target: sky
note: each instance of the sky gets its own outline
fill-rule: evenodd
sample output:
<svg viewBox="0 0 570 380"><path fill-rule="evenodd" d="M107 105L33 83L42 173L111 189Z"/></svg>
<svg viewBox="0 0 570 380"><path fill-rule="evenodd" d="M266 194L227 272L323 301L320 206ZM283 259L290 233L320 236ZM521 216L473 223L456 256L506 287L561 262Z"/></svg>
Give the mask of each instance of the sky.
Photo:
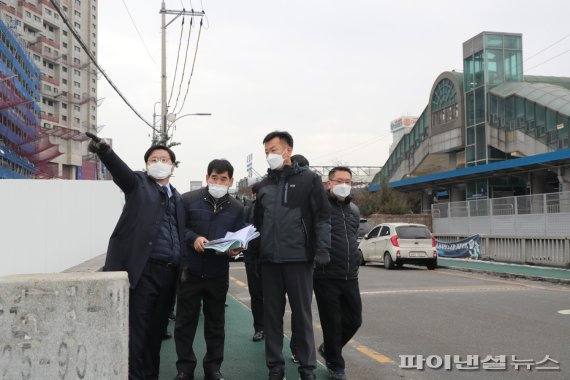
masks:
<svg viewBox="0 0 570 380"><path fill-rule="evenodd" d="M205 181L207 164L214 158L226 158L233 164L235 181L246 176L246 156L253 153L253 168L262 175L267 171L262 139L270 131L285 130L291 133L295 141L293 152L305 155L313 165L383 166L391 143L390 122L402 115L419 115L428 103L430 91L440 73L451 70L462 71L462 43L482 31L523 33L523 69L525 74L570 77L570 30L567 19L570 3L566 0L548 0L542 3L531 0L481 0L474 2L451 0L328 0L201 0L166 0L166 9L205 11L204 27L201 32L193 75L187 99L177 116L192 113L211 113L211 116L188 116L177 120L173 140L181 144L173 148L180 163L171 182L180 192L189 191L190 181ZM161 100L161 35L160 0L100 0L98 12L98 62L127 99L148 122L152 123L155 104ZM133 170L144 169L144 153L150 145L151 128L138 118L101 77L98 82L98 125L104 125L99 136L112 138L114 150ZM181 17L167 27L167 97L171 93L181 29ZM195 18L179 106L182 102L196 46L199 19ZM186 18L181 52L170 112L177 98L190 18Z"/></svg>

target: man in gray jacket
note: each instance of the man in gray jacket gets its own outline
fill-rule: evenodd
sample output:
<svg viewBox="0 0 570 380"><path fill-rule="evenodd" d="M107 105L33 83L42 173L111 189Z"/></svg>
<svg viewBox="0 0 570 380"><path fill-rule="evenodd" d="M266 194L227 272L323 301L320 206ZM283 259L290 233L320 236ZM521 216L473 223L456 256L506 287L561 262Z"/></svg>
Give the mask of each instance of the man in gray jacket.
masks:
<svg viewBox="0 0 570 380"><path fill-rule="evenodd" d="M260 231L260 255L264 301L264 318L266 362L269 369L269 379L283 379L285 366L282 353L283 339L283 319L285 308L285 293L289 299L295 325L300 376L302 380L315 378L316 358L311 307L312 298L313 266L321 267L329 262L330 236L330 206L320 176L306 168L302 168L291 163L293 139L289 133L276 131L269 134L263 140L269 168L267 177L260 183L255 205L254 216L255 225Z"/></svg>

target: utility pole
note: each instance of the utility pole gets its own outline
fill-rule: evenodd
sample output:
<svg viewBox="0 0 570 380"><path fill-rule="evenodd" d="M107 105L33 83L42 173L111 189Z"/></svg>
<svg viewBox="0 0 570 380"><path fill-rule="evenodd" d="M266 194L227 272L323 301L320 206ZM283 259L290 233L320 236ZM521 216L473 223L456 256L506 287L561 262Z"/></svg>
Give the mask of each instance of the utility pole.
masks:
<svg viewBox="0 0 570 380"><path fill-rule="evenodd" d="M203 17L205 13L203 11L199 12L181 10L167 10L165 7L165 2L163 0L161 6L160 15L161 13L162 48L162 55L161 86L161 124L160 135L158 139L159 144L167 144L168 137L167 134L167 116L168 112L167 99L167 85L166 62L166 28L180 16L194 16ZM166 23L166 15L176 15L170 22Z"/></svg>

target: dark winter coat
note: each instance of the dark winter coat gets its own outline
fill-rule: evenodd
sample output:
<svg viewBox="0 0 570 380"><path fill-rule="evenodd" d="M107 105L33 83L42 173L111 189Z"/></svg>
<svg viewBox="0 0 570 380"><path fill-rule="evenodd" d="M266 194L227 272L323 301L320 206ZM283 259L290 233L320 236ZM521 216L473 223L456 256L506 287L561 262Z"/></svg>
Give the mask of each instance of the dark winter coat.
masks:
<svg viewBox="0 0 570 380"><path fill-rule="evenodd" d="M282 170L269 170L266 178L261 182L256 198L254 214L255 225L261 233L260 248L260 262L282 263L293 262L313 262L315 255L328 256L330 247L330 206L320 176L306 168L295 166L287 166Z"/></svg>
<svg viewBox="0 0 570 380"><path fill-rule="evenodd" d="M234 232L244 227L244 206L234 198L226 194L225 196L217 200L210 195L206 187L186 193L182 195L183 200L186 211L186 225L185 240L188 254L183 259L183 264L189 274L203 278L229 277L229 256L216 254L215 251L206 249L205 252L199 252L194 249L193 245L196 239L201 236L209 240L223 238L227 232Z"/></svg>
<svg viewBox="0 0 570 380"><path fill-rule="evenodd" d="M314 271L314 278L325 278L349 280L358 278L358 271L361 259L358 249L357 236L360 220L360 214L357 206L351 202L351 197L346 197L343 202L329 192L329 200L331 207L331 238L330 263Z"/></svg>
<svg viewBox="0 0 570 380"><path fill-rule="evenodd" d="M110 238L104 267L103 271L127 271L131 289L136 286L153 249L167 206L167 196L154 179L150 178L145 172L131 170L113 151L97 154L113 177L113 181L121 188L125 195L125 203L122 213ZM172 199L176 205L176 215L180 240L184 235L184 208L180 194L172 187ZM184 256L184 247L182 246L180 255Z"/></svg>

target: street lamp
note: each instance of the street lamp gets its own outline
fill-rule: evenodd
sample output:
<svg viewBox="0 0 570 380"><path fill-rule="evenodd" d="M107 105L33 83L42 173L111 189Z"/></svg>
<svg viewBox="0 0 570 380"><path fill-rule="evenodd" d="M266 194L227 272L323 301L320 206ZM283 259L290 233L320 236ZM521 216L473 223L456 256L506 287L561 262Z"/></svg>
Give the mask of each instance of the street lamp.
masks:
<svg viewBox="0 0 570 380"><path fill-rule="evenodd" d="M170 113L167 116L167 121L171 123L172 124L178 120L184 117L189 116L211 116L211 113L194 113L186 114L179 116L176 115L178 114Z"/></svg>

